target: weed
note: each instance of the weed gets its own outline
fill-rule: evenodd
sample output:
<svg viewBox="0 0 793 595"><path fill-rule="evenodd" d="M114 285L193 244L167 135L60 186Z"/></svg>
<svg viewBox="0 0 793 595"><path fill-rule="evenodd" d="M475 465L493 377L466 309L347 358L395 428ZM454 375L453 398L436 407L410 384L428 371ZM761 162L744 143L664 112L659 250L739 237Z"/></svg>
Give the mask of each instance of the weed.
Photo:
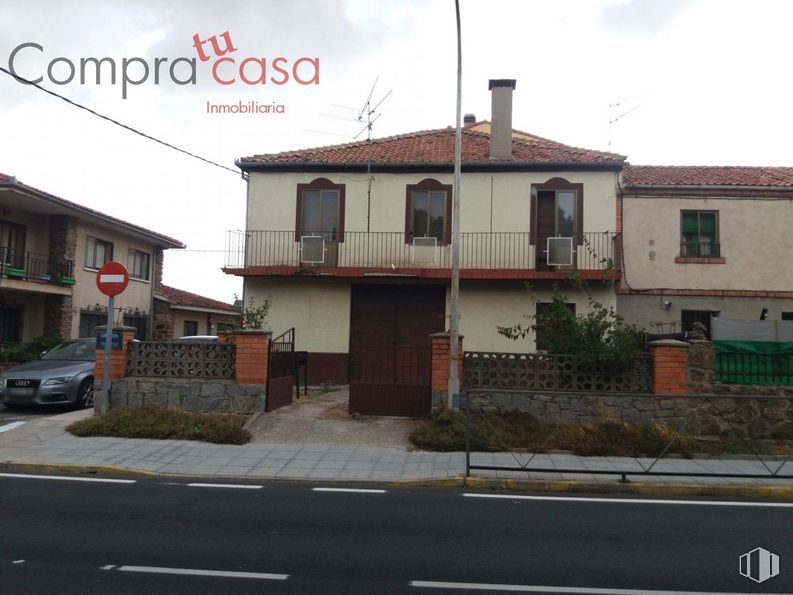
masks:
<svg viewBox="0 0 793 595"><path fill-rule="evenodd" d="M132 438L167 439L199 440L221 444L246 444L251 437L248 431L242 428L246 420L245 416L233 414L215 414L186 412L158 407L143 407L131 406L111 409L108 413L84 419L70 425L67 430L77 436L106 436Z"/></svg>

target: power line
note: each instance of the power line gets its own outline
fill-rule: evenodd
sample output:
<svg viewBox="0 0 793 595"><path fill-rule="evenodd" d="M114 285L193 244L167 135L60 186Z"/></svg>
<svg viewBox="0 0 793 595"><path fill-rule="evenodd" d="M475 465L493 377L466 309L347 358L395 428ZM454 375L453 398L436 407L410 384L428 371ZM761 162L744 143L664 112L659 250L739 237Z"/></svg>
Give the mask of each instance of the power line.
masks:
<svg viewBox="0 0 793 595"><path fill-rule="evenodd" d="M236 175L241 175L239 171L198 155L155 137L100 113L88 107L52 91L34 82L19 76L8 70L0 66L0 71L10 76L21 83L30 85L73 106L83 110L99 118L109 122L126 130L171 149L211 165L233 173Z"/></svg>

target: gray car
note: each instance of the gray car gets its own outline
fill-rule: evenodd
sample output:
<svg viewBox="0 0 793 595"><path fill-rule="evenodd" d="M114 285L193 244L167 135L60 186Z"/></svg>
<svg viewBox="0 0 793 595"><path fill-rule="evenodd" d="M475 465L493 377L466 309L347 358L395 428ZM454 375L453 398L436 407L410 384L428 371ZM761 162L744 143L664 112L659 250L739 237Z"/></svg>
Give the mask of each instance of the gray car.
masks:
<svg viewBox="0 0 793 595"><path fill-rule="evenodd" d="M93 407L93 388L95 361L95 338L69 340L61 343L44 354L40 359L15 366L0 375L0 399L6 407L29 405L59 405L70 404L82 408Z"/></svg>

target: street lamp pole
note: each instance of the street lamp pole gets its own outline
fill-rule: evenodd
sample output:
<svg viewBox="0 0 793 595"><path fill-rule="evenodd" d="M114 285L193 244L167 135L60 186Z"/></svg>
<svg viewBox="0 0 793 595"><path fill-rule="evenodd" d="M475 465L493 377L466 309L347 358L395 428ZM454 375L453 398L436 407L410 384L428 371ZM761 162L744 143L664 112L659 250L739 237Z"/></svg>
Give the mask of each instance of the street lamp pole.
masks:
<svg viewBox="0 0 793 595"><path fill-rule="evenodd" d="M451 239L452 261L450 318L450 352L447 406L453 409L455 402L455 396L459 395L460 390L458 362L459 354L459 259L461 160L461 91L462 69L461 34L459 0L455 0L456 23L457 33L457 82L454 172Z"/></svg>

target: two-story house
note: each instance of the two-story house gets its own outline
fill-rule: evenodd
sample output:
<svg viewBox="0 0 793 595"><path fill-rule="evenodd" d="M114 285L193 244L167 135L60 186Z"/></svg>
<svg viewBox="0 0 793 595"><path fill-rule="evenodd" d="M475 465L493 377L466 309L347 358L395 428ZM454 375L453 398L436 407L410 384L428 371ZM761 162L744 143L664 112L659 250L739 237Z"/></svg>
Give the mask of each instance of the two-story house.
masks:
<svg viewBox="0 0 793 595"><path fill-rule="evenodd" d="M131 278L128 287L116 300L118 321L137 327L139 340L149 338L152 327L154 289L162 274L163 250L171 248L185 248L179 241L63 199L25 184L10 176L0 174L0 344L26 342L43 335L70 338L94 335L94 327L107 323L106 298L96 287L96 271L107 261L116 260L126 264Z"/></svg>
<svg viewBox="0 0 793 595"><path fill-rule="evenodd" d="M368 405L357 410L411 413L429 408L430 334L446 329L450 306L452 192L455 130L450 127L361 142L243 158L236 164L248 174L246 231L229 233L229 257L225 272L244 277L244 299L271 300L269 322L276 333L295 326L297 349L309 351L309 381L351 382L351 410L365 401ZM512 129L512 98L515 80L491 80L492 122L478 122L468 116L462 134L462 170L460 227L461 327L466 350L526 352L535 348L534 337L519 344L498 334L496 327L517 324L550 301L555 283L563 282L574 270L588 280L598 302L617 305L612 280L618 277L615 239L618 229L616 186L624 156L572 147ZM569 299L580 312L588 308L585 296L572 292Z"/></svg>
<svg viewBox="0 0 793 595"><path fill-rule="evenodd" d="M652 331L663 333L692 330L694 322L702 322L709 329L711 315L739 319L793 319L793 276L789 267L793 256L793 168L759 167L625 166L621 183L621 194L624 247L624 264L618 299L618 310L625 319Z"/></svg>

